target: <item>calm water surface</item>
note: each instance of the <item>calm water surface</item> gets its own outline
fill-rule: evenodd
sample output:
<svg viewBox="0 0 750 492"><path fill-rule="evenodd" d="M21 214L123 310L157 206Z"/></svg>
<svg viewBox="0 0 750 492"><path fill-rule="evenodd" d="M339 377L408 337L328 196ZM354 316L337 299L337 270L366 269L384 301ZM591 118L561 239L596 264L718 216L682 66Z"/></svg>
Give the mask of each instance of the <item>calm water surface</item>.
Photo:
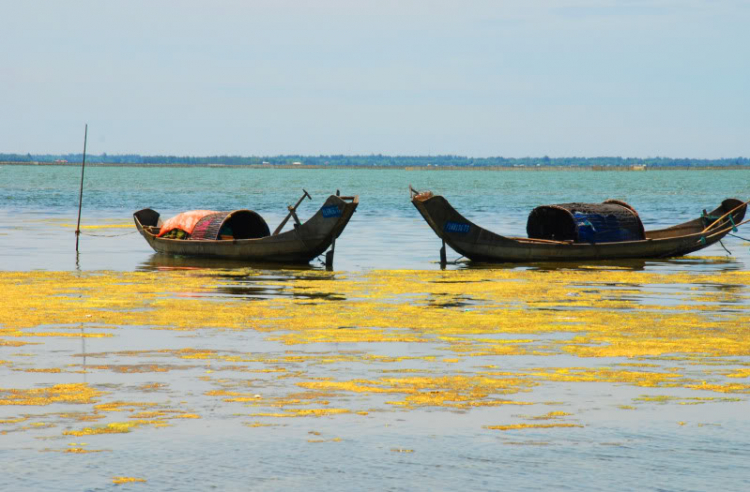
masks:
<svg viewBox="0 0 750 492"><path fill-rule="evenodd" d="M597 202L612 198L625 200L637 209L647 229L666 226L694 218L705 208L711 210L727 197L743 198L750 194L750 170L708 171L593 172L589 171L449 171L276 169L176 168L88 168L86 174L82 225L130 223L133 211L149 207L167 217L192 209L232 210L246 208L259 212L273 229L284 217L287 205L295 203L305 189L314 197L300 207L300 218L308 217L334 192L360 195L360 206L337 245L336 269L349 271L376 268L433 268L441 244L409 202L408 186L446 196L457 209L479 224L500 234L524 235L528 213L537 205L575 201ZM68 270L76 267L75 256L70 254L77 211L80 170L72 167L38 166L4 166L0 168L0 239L4 244L0 258L1 268ZM79 269L135 269L159 263L144 240L134 233L116 239L82 236ZM719 245L700 252L706 255L727 255ZM747 248L735 247L731 253L743 262L747 255ZM112 235L129 231L101 230L90 234ZM738 245L738 240L729 240L728 246Z"/></svg>
<svg viewBox="0 0 750 492"><path fill-rule="evenodd" d="M160 428L139 428L123 435L63 436L60 429L81 429L58 415L76 410L69 405L29 406L0 405L0 458L3 474L0 490L606 490L750 491L750 409L746 389L709 404L691 404L692 397L716 398L716 393L606 382L546 384L521 397L534 403L533 407L503 406L456 410L432 407L398 412L385 404L393 395L361 396L355 393L330 403L368 413L272 420L271 426L251 426L259 420L247 406L205 396L223 388L273 395L294 393L294 382L244 370L283 368L316 380L368 379L402 371L470 376L491 365L497 371L534 371L541 367L595 368L633 362L661 364L696 378L748 368L749 352L707 361L582 358L567 354L467 357L454 365L439 360L454 355L436 343L323 343L289 347L255 330L221 330L192 326L188 332L128 326L107 338L20 338L36 343L22 346L0 345L0 390L44 388L54 384L83 383L108 393L107 401L153 401L201 416ZM167 217L187 209L255 209L274 227L305 189L314 197L300 208L301 219L308 217L334 192L360 195L360 206L337 244L334 276L330 288L308 293L286 288L322 266L316 261L306 270L257 265L247 277L237 274L247 266L156 256L133 228L88 228L76 258L74 233L80 173L79 168L2 166L0 170L0 271L77 271L168 272L175 268L212 268L235 279L208 295L215 302L284 299L325 304L341 298L336 281L381 270L436 270L440 243L409 202L408 184L446 196L456 208L477 223L502 234L525 235L526 216L536 205L574 201L598 202L613 197L634 205L648 229L689 221L729 197L750 199L750 171L650 171L646 172L520 171L293 170L201 168L87 168L82 225L132 225L132 212L149 206ZM600 268L670 275L696 272L715 275L749 270L750 243L731 237L724 242L733 255L721 262L702 258L728 256L719 244L684 259L596 264ZM716 314L746 310L750 293L746 285L720 286L705 284L653 285L628 285L638 303L669 307L697 293L726 294ZM576 428L533 428L508 432L488 431L484 426L519 422L523 415L562 411L572 415ZM318 362L324 354L412 358L389 366L373 362ZM173 355L187 349L213 351L227 356L223 362L179 359ZM491 269L575 271L592 265L498 265ZM290 355L314 357L316 364L268 362ZM168 372L113 369L169 363ZM668 398L627 411L643 395ZM83 454L59 452L68 447L96 448L102 452ZM140 477L147 481L114 485L113 476ZM83 368L55 373L34 372L40 367ZM156 382L167 388L144 394L143 387ZM448 269L489 268L460 263ZM466 285L466 299L482 286ZM233 353L246 359L231 363Z"/></svg>

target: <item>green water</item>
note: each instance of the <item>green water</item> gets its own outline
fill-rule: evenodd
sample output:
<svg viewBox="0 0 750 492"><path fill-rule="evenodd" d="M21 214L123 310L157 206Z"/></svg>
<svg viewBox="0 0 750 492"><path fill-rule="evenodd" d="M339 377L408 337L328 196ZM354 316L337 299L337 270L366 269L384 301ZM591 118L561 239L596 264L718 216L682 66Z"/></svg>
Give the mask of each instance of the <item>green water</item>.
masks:
<svg viewBox="0 0 750 492"><path fill-rule="evenodd" d="M746 200L750 194L750 170L613 172L573 171L443 171L383 169L348 169L148 168L119 168L91 167L86 170L82 221L83 225L130 221L133 211L151 207L167 217L186 210L199 209L230 210L246 208L260 212L272 228L282 220L288 205L296 202L305 188L314 198L302 204L300 214L303 219L313 213L330 193L359 194L361 205L337 245L336 268L346 270L374 268L433 268L440 243L410 203L408 186L445 195L458 210L478 224L501 234L524 235L528 213L539 204L571 202L598 202L611 198L627 201L639 212L646 228L664 227L698 217L703 209L712 209L728 196ZM71 230L43 222L76 223L80 169L73 167L47 166L4 166L0 168L0 242L5 244L0 259L0 268L42 269L71 269L76 267L71 247ZM135 269L151 261L150 249L140 237L130 236L109 239L83 235L78 267L85 269ZM742 241L731 238L725 242L734 256L743 261L747 258L747 248L741 247ZM707 255L727 255L718 244L699 253ZM22 238L12 231L25 231ZM17 248L28 248L20 255Z"/></svg>

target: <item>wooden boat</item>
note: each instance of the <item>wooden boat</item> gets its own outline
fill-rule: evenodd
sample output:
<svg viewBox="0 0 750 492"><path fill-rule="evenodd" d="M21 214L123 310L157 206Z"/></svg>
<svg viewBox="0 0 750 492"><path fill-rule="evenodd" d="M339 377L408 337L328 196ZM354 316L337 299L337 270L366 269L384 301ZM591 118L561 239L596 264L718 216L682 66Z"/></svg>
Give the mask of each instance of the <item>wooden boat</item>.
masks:
<svg viewBox="0 0 750 492"><path fill-rule="evenodd" d="M735 199L726 199L714 210L709 213L704 212L700 218L667 228L647 231L642 229L642 239L632 240L618 240L610 242L583 242L575 239L555 240L537 238L507 237L494 233L476 225L456 211L444 197L427 192L420 193L410 187L412 202L443 243L441 251L441 263L445 263L445 243L459 254L471 260L481 262L519 262L599 260L637 258L660 258L680 256L702 249L719 241L742 224L748 203ZM609 201L604 204L619 204L630 209L637 216L634 210L623 202Z"/></svg>
<svg viewBox="0 0 750 492"><path fill-rule="evenodd" d="M332 267L335 240L342 232L358 206L358 196L345 196L331 195L314 215L304 223L300 222L296 214L296 209L305 197L310 198L306 192L294 207L288 206L289 214L272 234L264 220L258 213L248 210L237 210L229 212L211 212L198 221L192 234L186 239L173 239L159 236L164 223L160 218L160 214L152 209L144 209L134 213L134 221L137 229L156 252L174 255L231 259L249 262L263 262L301 264L309 262L331 248L326 255L326 267ZM288 231L280 232L290 216L294 218L294 227ZM232 237L222 234L229 226L233 232Z"/></svg>

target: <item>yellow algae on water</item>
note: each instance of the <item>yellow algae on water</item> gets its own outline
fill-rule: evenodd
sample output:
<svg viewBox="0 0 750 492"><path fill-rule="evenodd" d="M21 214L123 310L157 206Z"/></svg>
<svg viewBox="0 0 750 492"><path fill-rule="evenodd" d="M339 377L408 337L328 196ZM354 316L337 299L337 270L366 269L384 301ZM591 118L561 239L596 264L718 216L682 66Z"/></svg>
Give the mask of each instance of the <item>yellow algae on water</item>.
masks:
<svg viewBox="0 0 750 492"><path fill-rule="evenodd" d="M145 425L151 425L161 427L167 425L165 422L156 420L139 420L131 422L115 422L107 424L103 426L95 427L88 427L78 431L64 431L63 435L81 436L105 434L114 434L129 433L134 428Z"/></svg>
<svg viewBox="0 0 750 492"><path fill-rule="evenodd" d="M245 422L244 425L248 427L254 428L261 427L269 427L276 426L276 424L266 423L264 423L256 421L257 422Z"/></svg>
<svg viewBox="0 0 750 492"><path fill-rule="evenodd" d="M369 342L386 343L400 342L401 343L418 343L427 341L424 337L407 332L399 332L395 330L391 332L369 328L343 329L337 327L333 327L326 329L304 329L298 326L297 332L268 338L273 341L278 340L288 345L318 343L365 343ZM289 328L294 329L294 326L288 326Z"/></svg>
<svg viewBox="0 0 750 492"><path fill-rule="evenodd" d="M116 224L104 224L86 225L82 225L78 226L75 224L70 224L64 223L59 226L69 228L74 228L78 227L82 230L107 229L124 228L131 229L133 226L133 224L129 222L128 223Z"/></svg>
<svg viewBox="0 0 750 492"><path fill-rule="evenodd" d="M528 373L526 375L550 381L571 382L598 382L629 383L636 386L651 387L670 385L675 380L682 376L677 373L646 372L634 371L615 370L608 368L558 368L554 369L546 369Z"/></svg>
<svg viewBox="0 0 750 492"><path fill-rule="evenodd" d="M20 341L16 340L6 340L0 339L0 347L4 346L9 347L19 347L25 345L31 344L31 342ZM0 330L0 336L12 336L13 332L16 334L20 332L8 330ZM0 364L8 364L8 361L0 361Z"/></svg>
<svg viewBox="0 0 750 492"><path fill-rule="evenodd" d="M8 389L0 388L0 405L25 405L42 406L54 403L73 403L77 404L94 403L94 399L104 394L84 383L75 383L73 384L60 384L45 388L23 390L19 389Z"/></svg>
<svg viewBox="0 0 750 492"><path fill-rule="evenodd" d="M116 485L119 485L129 483L145 483L147 479L140 478L120 476L116 476L112 478L112 482Z"/></svg>
<svg viewBox="0 0 750 492"><path fill-rule="evenodd" d="M64 435L81 436L90 435L107 434L126 433L130 432L131 428L136 427L138 424L134 422L132 423L110 423L100 427L87 427L79 431L67 431L63 432Z"/></svg>
<svg viewBox="0 0 750 492"><path fill-rule="evenodd" d="M691 405L715 402L723 403L728 402L736 402L743 401L739 398L733 397L681 397L665 395L645 395L634 399L635 402L653 403L664 404L671 403L675 403L683 405ZM699 388L703 388L702 384Z"/></svg>
<svg viewBox="0 0 750 492"><path fill-rule="evenodd" d="M726 377L731 378L750 378L750 369L741 369L734 372L727 374L726 373Z"/></svg>
<svg viewBox="0 0 750 492"><path fill-rule="evenodd" d="M117 401L101 404L95 405L94 409L98 411L110 412L119 411L132 411L135 409L139 409L148 408L156 406L156 403L150 402L134 402Z"/></svg>
<svg viewBox="0 0 750 492"><path fill-rule="evenodd" d="M660 273L600 267L587 269L531 270L375 271L345 275L315 271L272 279L257 270L128 272L0 272L0 286L7 308L0 311L0 346L21 346L34 339L34 357L59 344L125 334L125 330L170 330L193 339L196 347L90 353L85 373L110 378L123 386L98 386L114 393L111 402L98 402L104 393L81 383L24 389L0 389L0 405L47 405L54 402L90 404L89 413L66 417L61 413L52 418L84 421L104 418L109 412L121 412L129 424L156 426L178 421L183 425L201 416L186 410L172 410L165 404L122 401L128 391L155 392L181 402L191 391L172 386L175 370L181 370L201 386L194 396L217 405L238 404L263 412L255 416L282 417L329 416L369 412L344 409L354 399L369 411L429 409L468 410L478 407L533 404L510 399L510 395L527 394L552 385L601 384L706 391L738 397L710 400L683 398L663 401L681 405L736 401L750 393L750 371L740 367L750 351L750 271ZM1 364L37 380L74 376L72 372L17 363L22 354L9 354ZM241 331L249 346L225 351L201 343L203 332ZM278 292L278 296L253 299L225 295L241 282ZM550 367L543 357L558 356L586 361L566 367ZM74 432L115 433L133 428L107 424ZM528 418L551 421L568 416L562 411ZM252 352L256 340L273 347L270 352ZM146 374L160 381L144 383L137 375ZM635 400L639 405L659 400Z"/></svg>
<svg viewBox="0 0 750 492"><path fill-rule="evenodd" d="M101 338L114 336L109 333L95 333L90 332L84 334L72 332L35 332L27 331L23 332L19 331L11 334L4 335L6 336L27 337L56 337L79 338Z"/></svg>
<svg viewBox="0 0 750 492"><path fill-rule="evenodd" d="M484 428L492 430L497 430L506 431L510 430L531 429L565 428L581 428L585 426L579 424L561 423L553 423L551 424L518 424L504 425L488 426L484 426Z"/></svg>
<svg viewBox="0 0 750 492"><path fill-rule="evenodd" d="M131 414L128 418L139 419L153 419L167 416L168 413L161 411L145 411L143 412L139 412Z"/></svg>
<svg viewBox="0 0 750 492"><path fill-rule="evenodd" d="M274 417L279 418L302 417L319 417L352 413L349 409L335 408L319 408L317 409L289 409L284 413L258 413L250 414L251 417Z"/></svg>
<svg viewBox="0 0 750 492"><path fill-rule="evenodd" d="M540 416L536 416L528 417L532 420L550 420L557 419L561 417L569 416L572 414L562 411L553 411Z"/></svg>
<svg viewBox="0 0 750 492"><path fill-rule="evenodd" d="M166 385L162 383L147 383L140 386L138 390L145 392L152 392L157 391L166 387Z"/></svg>
<svg viewBox="0 0 750 492"><path fill-rule="evenodd" d="M87 367L90 369L110 370L117 373L147 373L152 372L156 373L161 372L167 372L178 367L179 366L169 366L153 364L132 364L128 365L91 365Z"/></svg>
<svg viewBox="0 0 750 492"><path fill-rule="evenodd" d="M750 384L704 384L698 385L694 385L692 384L686 385L687 388L701 390L712 391L722 393L741 393L750 394Z"/></svg>
<svg viewBox="0 0 750 492"><path fill-rule="evenodd" d="M624 367L645 368L659 368L660 366L655 364L647 363L620 363L616 365L619 366Z"/></svg>
<svg viewBox="0 0 750 492"><path fill-rule="evenodd" d="M63 451L65 453L79 454L98 453L106 451L104 450L91 450L83 448L68 448Z"/></svg>
<svg viewBox="0 0 750 492"><path fill-rule="evenodd" d="M289 411L299 416L323 416L343 414L350 413L351 411L347 409L337 408L320 408L316 409L289 409Z"/></svg>
<svg viewBox="0 0 750 492"><path fill-rule="evenodd" d="M315 381L298 383L299 386L310 389L325 390L337 390L361 393L407 393L417 391L412 388L387 388L381 387L379 382L362 380L357 380L346 382L324 381Z"/></svg>
<svg viewBox="0 0 750 492"><path fill-rule="evenodd" d="M0 275L0 285L6 284L20 303L28 306L22 319L0 317L0 325L22 328L41 324L50 319L59 324L74 324L84 321L118 325L129 324L177 329L224 328L287 332L273 336L287 344L345 342L429 342L429 335L509 333L535 333L561 331L589 332L589 339L563 347L579 356L629 356L658 355L683 350L716 353L728 349L738 354L748 347L747 336L736 332L729 337L716 337L715 341L691 337L701 325L713 328L703 314L661 313L655 318L643 305L628 298L616 301L631 310L611 311L613 299L607 299L576 284L596 285L700 282L710 280L704 275L665 275L608 270L584 272L483 271L477 272L372 272L356 278L336 280L335 289L347 297L346 301L312 305L287 298L256 301L251 304L228 300L218 303L198 295L219 286L220 280L203 275L180 272L160 273L161 282L151 273L45 274L32 273ZM434 297L450 299L468 294L477 302L470 311L452 309L449 317L426 301ZM746 274L727 272L710 281L722 284L750 280ZM331 288L331 282L310 280L290 288L303 290ZM39 303L27 294L33 292L49 293L45 300L52 299L53 303ZM725 321L737 326L748 321L747 316L734 315ZM664 329L677 335L676 339L655 338L652 333L664 334ZM609 294L614 297L634 292L631 288ZM556 307L557 313L539 311L536 307ZM474 282L482 285L476 293L468 287ZM576 292L575 305L571 304L571 290ZM189 355L195 358L210 356L206 353ZM499 342L484 340L483 345Z"/></svg>
<svg viewBox="0 0 750 492"><path fill-rule="evenodd" d="M326 439L308 439L309 444L310 443L316 443L335 442L341 442L342 440L341 438L337 437L336 438Z"/></svg>
<svg viewBox="0 0 750 492"><path fill-rule="evenodd" d="M66 412L68 413L60 413L55 415L62 419L68 420L72 420L80 422L88 422L100 420L106 418L106 414L100 413Z"/></svg>
<svg viewBox="0 0 750 492"><path fill-rule="evenodd" d="M357 380L345 382L323 381L301 382L299 386L311 389L334 391L345 391L357 393L401 393L406 395L403 401L390 401L385 403L393 405L409 407L436 406L463 408L483 406L516 405L525 405L529 403L496 398L497 396L525 391L535 383L520 379L452 376L443 377L382 378L378 380Z"/></svg>

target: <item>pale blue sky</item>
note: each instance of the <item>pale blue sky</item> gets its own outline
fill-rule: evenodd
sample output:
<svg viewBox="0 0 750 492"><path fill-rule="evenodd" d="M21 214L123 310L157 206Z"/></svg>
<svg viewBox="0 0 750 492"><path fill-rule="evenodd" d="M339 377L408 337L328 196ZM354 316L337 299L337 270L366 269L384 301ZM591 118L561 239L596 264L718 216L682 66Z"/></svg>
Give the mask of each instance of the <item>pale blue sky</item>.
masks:
<svg viewBox="0 0 750 492"><path fill-rule="evenodd" d="M192 155L361 154L454 154L472 156L655 156L710 158L750 156L750 0L498 0L494 1L348 0L102 0L80 1L0 0L0 152L60 153L81 152L84 122L89 124L89 152Z"/></svg>

